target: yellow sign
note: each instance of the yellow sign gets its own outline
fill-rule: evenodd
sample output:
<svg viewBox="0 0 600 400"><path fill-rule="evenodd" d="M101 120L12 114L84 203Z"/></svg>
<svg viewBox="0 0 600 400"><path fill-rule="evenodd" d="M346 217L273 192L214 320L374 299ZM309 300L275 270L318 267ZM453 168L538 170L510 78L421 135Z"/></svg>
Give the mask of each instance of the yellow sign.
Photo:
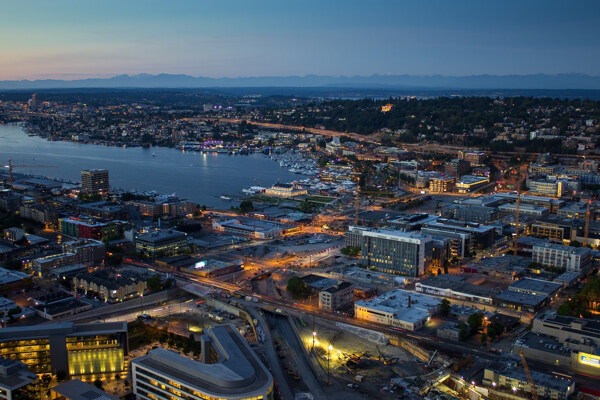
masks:
<svg viewBox="0 0 600 400"><path fill-rule="evenodd" d="M580 351L579 356L580 363L592 366L598 368L600 368L600 357L598 356L586 353L581 353Z"/></svg>

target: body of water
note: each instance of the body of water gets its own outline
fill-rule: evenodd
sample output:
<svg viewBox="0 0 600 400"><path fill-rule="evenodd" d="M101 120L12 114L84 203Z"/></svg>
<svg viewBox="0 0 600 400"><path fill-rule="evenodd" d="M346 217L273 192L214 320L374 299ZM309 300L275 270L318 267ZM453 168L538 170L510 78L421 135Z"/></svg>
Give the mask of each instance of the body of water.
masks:
<svg viewBox="0 0 600 400"><path fill-rule="evenodd" d="M219 199L221 195L241 195L240 189L251 186L270 186L278 181L287 182L305 178L301 175L294 174L283 168L276 162L260 154L252 154L247 156L212 153L186 152L170 148L144 148L138 147L124 148L66 142L48 141L36 136L30 136L17 124L0 124L0 165L5 164L10 158L14 164L31 165L51 165L57 168L14 168L14 173L25 173L48 177L81 181L80 171L84 169L101 168L109 170L110 186L128 190L147 191L155 190L162 194L175 192L181 197L208 207L229 208L233 203Z"/></svg>

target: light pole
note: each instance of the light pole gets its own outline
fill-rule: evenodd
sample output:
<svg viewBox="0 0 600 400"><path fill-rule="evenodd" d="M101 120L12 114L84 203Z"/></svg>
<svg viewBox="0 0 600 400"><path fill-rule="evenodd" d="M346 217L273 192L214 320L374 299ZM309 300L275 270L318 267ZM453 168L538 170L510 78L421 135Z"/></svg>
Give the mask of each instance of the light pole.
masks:
<svg viewBox="0 0 600 400"><path fill-rule="evenodd" d="M327 367L327 380L328 386L330 383L330 355L331 351L333 348L330 344L328 348Z"/></svg>
<svg viewBox="0 0 600 400"><path fill-rule="evenodd" d="M316 333L314 330L312 333L313 336L312 341L312 347L311 352L314 352L315 341L316 337Z"/></svg>

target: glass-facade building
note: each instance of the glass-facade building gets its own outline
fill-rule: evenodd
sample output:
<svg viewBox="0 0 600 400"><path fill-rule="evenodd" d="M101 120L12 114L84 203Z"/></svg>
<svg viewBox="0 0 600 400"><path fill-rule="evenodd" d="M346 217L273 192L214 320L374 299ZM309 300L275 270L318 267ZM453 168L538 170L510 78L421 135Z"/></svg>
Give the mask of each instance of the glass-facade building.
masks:
<svg viewBox="0 0 600 400"><path fill-rule="evenodd" d="M372 230L350 227L348 233L351 242L355 243L361 247L361 259L366 266L381 272L411 276L421 276L431 264L433 248L433 241L431 237L418 233L387 230Z"/></svg>
<svg viewBox="0 0 600 400"><path fill-rule="evenodd" d="M73 377L77 377L83 380L110 379L117 373L124 374L128 370L124 360L127 353L127 326L125 322L111 323L75 324L69 322L44 325L42 330L39 326L7 328L0 330L0 356L10 360L19 361L26 365L31 372L38 374L50 373L54 374L58 371L62 371Z"/></svg>

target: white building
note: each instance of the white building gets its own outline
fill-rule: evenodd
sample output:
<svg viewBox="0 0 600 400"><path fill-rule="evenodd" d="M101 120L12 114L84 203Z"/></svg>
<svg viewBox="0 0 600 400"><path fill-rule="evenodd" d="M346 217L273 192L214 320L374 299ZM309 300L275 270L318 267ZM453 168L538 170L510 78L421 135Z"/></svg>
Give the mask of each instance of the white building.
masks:
<svg viewBox="0 0 600 400"><path fill-rule="evenodd" d="M557 268L563 268L569 271L580 271L590 265L591 261L591 252L589 248L579 247L578 248L574 247L556 244L548 242L546 243L535 244L532 249L532 261L542 265Z"/></svg>
<svg viewBox="0 0 600 400"><path fill-rule="evenodd" d="M438 311L442 300L431 296L399 289L396 289L370 300L360 300L356 302L354 307L355 313L355 318L363 320L388 325L412 331L420 329L427 323L431 316L435 315Z"/></svg>

